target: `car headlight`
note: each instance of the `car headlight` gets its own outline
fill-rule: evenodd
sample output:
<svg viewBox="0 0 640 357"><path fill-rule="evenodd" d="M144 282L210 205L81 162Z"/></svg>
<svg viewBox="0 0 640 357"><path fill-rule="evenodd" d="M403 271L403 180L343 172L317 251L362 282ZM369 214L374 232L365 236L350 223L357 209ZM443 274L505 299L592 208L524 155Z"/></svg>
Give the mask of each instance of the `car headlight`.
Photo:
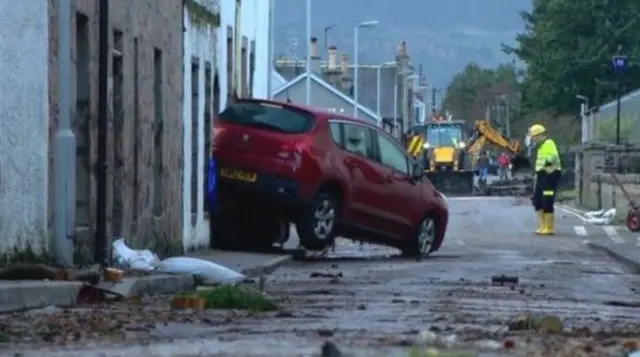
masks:
<svg viewBox="0 0 640 357"><path fill-rule="evenodd" d="M430 144L425 142L423 145L424 150L425 149L429 149L430 148Z"/></svg>
<svg viewBox="0 0 640 357"><path fill-rule="evenodd" d="M459 148L465 148L466 146L465 142L459 142L458 144Z"/></svg>

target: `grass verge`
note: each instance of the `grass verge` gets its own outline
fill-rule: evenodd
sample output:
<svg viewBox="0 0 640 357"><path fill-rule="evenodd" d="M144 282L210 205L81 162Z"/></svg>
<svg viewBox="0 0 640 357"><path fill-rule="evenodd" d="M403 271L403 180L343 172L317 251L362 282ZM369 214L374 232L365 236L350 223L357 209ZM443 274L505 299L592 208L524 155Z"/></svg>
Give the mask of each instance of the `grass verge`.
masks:
<svg viewBox="0 0 640 357"><path fill-rule="evenodd" d="M210 309L232 309L247 310L261 312L277 310L277 304L268 297L258 291L245 286L225 284L216 287L200 290L194 293L205 301L205 308Z"/></svg>

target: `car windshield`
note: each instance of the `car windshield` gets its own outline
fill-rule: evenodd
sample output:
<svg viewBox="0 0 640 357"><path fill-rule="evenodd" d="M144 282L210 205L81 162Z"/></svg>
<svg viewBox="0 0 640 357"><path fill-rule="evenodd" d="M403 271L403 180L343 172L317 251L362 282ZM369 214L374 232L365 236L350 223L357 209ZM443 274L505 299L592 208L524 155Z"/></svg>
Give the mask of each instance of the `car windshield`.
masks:
<svg viewBox="0 0 640 357"><path fill-rule="evenodd" d="M219 116L219 121L240 125L248 126L266 130L275 131L288 134L299 134L308 132L313 127L314 119L312 115L301 111L270 103L248 102L233 103L225 109Z"/></svg>
<svg viewBox="0 0 640 357"><path fill-rule="evenodd" d="M457 146L462 140L462 128L460 125L446 124L428 124L425 129L426 133L426 137L425 141L433 146Z"/></svg>

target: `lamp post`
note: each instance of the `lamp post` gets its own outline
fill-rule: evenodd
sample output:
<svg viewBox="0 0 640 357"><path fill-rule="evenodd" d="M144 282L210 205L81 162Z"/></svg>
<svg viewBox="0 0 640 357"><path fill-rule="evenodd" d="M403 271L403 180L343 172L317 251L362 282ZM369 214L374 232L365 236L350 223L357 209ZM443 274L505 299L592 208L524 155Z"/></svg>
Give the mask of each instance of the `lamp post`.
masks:
<svg viewBox="0 0 640 357"><path fill-rule="evenodd" d="M589 101L588 97L578 94L574 97L581 101L580 107L581 129L581 143L586 143L589 139L589 126L588 119L586 114L589 108Z"/></svg>
<svg viewBox="0 0 640 357"><path fill-rule="evenodd" d="M353 115L356 119L358 117L359 85L358 69L359 63L359 53L358 33L360 28L368 28L376 26L379 22L375 20L374 20L357 23L354 29L354 100Z"/></svg>
<svg viewBox="0 0 640 357"><path fill-rule="evenodd" d="M324 29L324 50L327 51L328 49L328 32L333 29L336 25L329 25L331 26L326 26Z"/></svg>
<svg viewBox="0 0 640 357"><path fill-rule="evenodd" d="M403 98L404 102L403 106L407 108L406 113L407 124L409 125L412 123L409 121L409 118L413 112L413 106L409 107L408 104L408 100L407 102L409 92L408 89L408 85L409 81L412 81L419 78L420 77L416 74L412 74L404 78L403 89L404 87L404 93Z"/></svg>
<svg viewBox="0 0 640 357"><path fill-rule="evenodd" d="M621 46L618 46L618 54L612 57L613 70L616 75L617 79L617 95L616 118L616 145L620 145L620 125L621 107L622 85L622 75L625 71L627 66L627 56L620 54Z"/></svg>
<svg viewBox="0 0 640 357"><path fill-rule="evenodd" d="M311 106L311 47L310 49L311 44L308 42L307 43L306 64L306 79L305 83L306 95L306 100L305 102L307 106ZM311 0L306 0L306 36L307 42L311 37Z"/></svg>
<svg viewBox="0 0 640 357"><path fill-rule="evenodd" d="M376 105L377 111L377 115L381 117L381 72L383 67L394 67L397 65L396 61L388 61L390 62L385 62L378 65L377 68L377 74L376 95L377 101Z"/></svg>

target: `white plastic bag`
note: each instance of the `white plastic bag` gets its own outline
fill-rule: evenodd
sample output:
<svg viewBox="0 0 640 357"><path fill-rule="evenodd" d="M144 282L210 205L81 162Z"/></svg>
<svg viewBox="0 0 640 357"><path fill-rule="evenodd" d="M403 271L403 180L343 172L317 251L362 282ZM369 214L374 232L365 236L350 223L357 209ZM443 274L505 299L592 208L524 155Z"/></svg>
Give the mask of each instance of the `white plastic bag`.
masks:
<svg viewBox="0 0 640 357"><path fill-rule="evenodd" d="M116 264L121 267L127 269L146 271L152 271L159 262L159 257L149 250L133 250L126 245L123 238L119 238L112 243L113 255Z"/></svg>
<svg viewBox="0 0 640 357"><path fill-rule="evenodd" d="M233 270L210 261L189 257L173 257L161 260L155 269L159 272L177 274L186 274L193 275L200 279L205 283L221 284L222 283L236 283L245 280L246 276Z"/></svg>

